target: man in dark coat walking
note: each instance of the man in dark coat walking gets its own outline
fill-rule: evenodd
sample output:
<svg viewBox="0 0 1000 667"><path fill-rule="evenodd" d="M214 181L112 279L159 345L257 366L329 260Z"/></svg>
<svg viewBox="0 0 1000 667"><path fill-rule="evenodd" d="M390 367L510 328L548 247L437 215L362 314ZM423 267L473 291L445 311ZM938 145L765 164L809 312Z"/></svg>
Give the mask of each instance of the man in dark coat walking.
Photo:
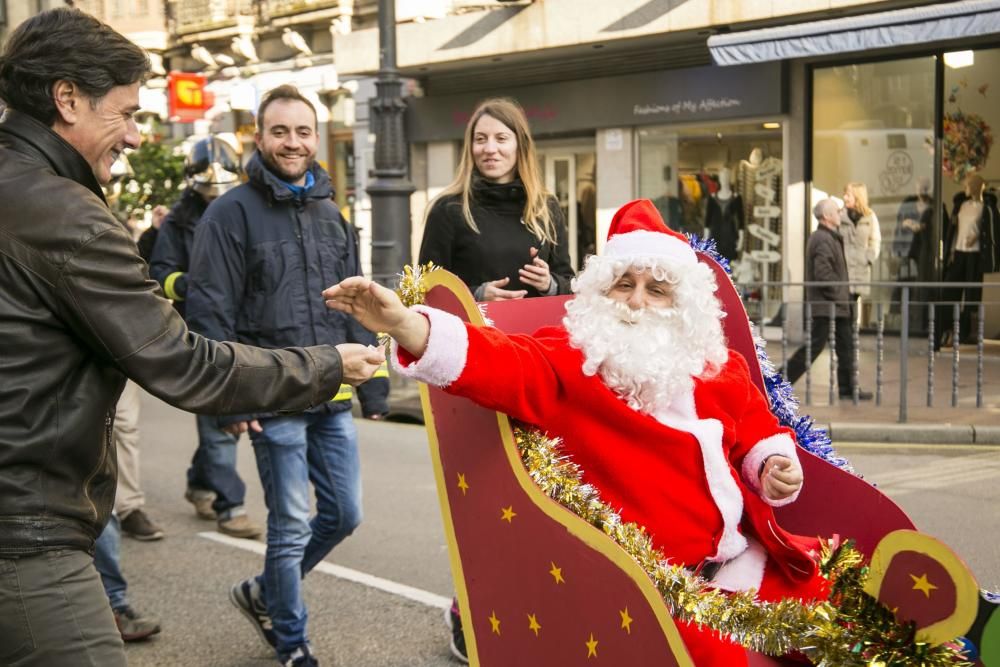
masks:
<svg viewBox="0 0 1000 667"><path fill-rule="evenodd" d="M840 398L853 398L855 394L855 352L852 333L853 311L847 266L842 237L838 231L841 219L836 202L828 198L819 202L812 211L820 224L807 243L806 282L829 282L829 285L810 285L806 287L806 300L811 306L810 344L799 349L788 361L788 381L794 384L825 348L829 338L830 327L834 326L835 346L837 361L837 377ZM870 400L872 396L870 392L856 390L858 400ZM807 354L811 349L811 355L807 363ZM831 307L834 316L831 320Z"/></svg>

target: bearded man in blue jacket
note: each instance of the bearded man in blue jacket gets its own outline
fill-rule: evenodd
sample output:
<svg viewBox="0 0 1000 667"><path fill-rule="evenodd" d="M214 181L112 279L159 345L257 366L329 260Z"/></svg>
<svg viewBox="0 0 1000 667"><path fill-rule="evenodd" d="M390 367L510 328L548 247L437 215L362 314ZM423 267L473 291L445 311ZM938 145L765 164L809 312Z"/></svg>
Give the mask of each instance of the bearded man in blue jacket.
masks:
<svg viewBox="0 0 1000 667"><path fill-rule="evenodd" d="M250 181L224 194L210 205L196 229L188 280L187 314L190 327L212 339L252 342L262 347L281 347L292 341L375 343L375 337L352 318L326 309L321 293L326 286L361 273L356 238L332 201L329 175L314 161L318 142L316 108L292 85L283 85L266 93L257 112L257 150L245 169ZM345 386L325 404L296 415L253 414L220 419L220 424L234 433L249 431L268 510L266 563L262 574L235 584L229 599L249 620L283 665L305 666L318 664L310 651L306 630L307 614L301 594L301 579L361 523L361 492L357 434L350 410L351 387ZM358 387L364 416L378 418L387 412L388 381L382 379ZM315 489L317 513L311 520L308 487L311 480Z"/></svg>

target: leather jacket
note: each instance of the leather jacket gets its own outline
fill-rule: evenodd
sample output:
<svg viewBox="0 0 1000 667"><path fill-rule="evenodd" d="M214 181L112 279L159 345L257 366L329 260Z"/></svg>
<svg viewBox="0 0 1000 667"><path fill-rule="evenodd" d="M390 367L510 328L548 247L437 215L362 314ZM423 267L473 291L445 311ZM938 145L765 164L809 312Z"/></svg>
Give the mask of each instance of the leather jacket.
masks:
<svg viewBox="0 0 1000 667"><path fill-rule="evenodd" d="M275 410L298 412L327 400L342 384L341 356L333 346L269 350L212 341L191 333L152 280L126 227L111 214L89 164L67 141L32 117L9 109L0 123L0 558L64 548L90 550L110 516L116 488L117 464L111 433L115 407L127 375L152 394L178 408L214 414Z"/></svg>

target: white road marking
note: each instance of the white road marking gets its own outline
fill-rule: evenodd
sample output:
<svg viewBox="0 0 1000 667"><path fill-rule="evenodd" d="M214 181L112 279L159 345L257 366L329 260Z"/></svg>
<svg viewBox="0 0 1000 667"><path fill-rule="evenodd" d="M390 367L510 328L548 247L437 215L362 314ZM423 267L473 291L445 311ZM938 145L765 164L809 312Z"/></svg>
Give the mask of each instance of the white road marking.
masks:
<svg viewBox="0 0 1000 667"><path fill-rule="evenodd" d="M453 600L420 589L396 582L380 578L363 572L321 561L313 570L376 589L395 595L432 607L440 609L450 608ZM249 540L230 537L216 532L200 532L197 536L223 544L261 555L265 555L266 545L255 540Z"/></svg>

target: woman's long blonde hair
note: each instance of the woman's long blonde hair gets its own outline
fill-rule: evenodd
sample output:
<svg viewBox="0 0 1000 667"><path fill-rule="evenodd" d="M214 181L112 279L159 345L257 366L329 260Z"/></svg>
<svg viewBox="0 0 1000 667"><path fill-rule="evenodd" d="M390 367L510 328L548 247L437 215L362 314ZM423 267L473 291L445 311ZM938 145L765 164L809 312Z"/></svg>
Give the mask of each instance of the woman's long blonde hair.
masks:
<svg viewBox="0 0 1000 667"><path fill-rule="evenodd" d="M429 203L424 218L425 225L430 212L440 199L455 195L461 195L463 217L471 229L480 233L471 213L472 186L473 176L477 172L472 154L474 129L480 118L485 115L492 117L513 131L517 142L515 170L525 190L526 202L522 217L524 224L539 240L555 244L557 240L556 227L548 203L549 194L543 184L534 144L525 113L518 103L508 98L490 98L479 103L468 122L464 135L464 144L456 179Z"/></svg>
<svg viewBox="0 0 1000 667"><path fill-rule="evenodd" d="M869 205L869 199L867 187L864 183L858 182L849 182L845 187L845 192L849 192L854 196L856 204L855 208L862 213L863 216L872 217L872 210Z"/></svg>

